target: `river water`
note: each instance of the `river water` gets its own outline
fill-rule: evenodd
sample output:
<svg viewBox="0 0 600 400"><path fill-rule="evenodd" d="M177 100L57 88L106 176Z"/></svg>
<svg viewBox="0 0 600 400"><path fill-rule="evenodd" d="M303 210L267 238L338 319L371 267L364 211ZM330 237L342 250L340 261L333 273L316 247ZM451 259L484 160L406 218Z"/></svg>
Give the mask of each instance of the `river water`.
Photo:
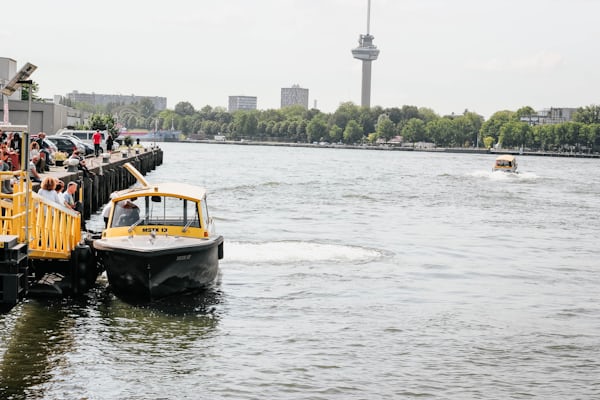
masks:
<svg viewBox="0 0 600 400"><path fill-rule="evenodd" d="M206 186L217 229L225 238L225 253L218 282L206 293L183 296L142 306L125 303L110 293L103 278L84 299L44 300L31 299L0 315L0 399L595 399L600 398L600 262L599 234L600 208L600 160L520 156L520 176L491 172L494 156L258 146L163 143L164 164L146 176L149 181L176 180ZM100 229L102 219L95 215L87 226Z"/></svg>

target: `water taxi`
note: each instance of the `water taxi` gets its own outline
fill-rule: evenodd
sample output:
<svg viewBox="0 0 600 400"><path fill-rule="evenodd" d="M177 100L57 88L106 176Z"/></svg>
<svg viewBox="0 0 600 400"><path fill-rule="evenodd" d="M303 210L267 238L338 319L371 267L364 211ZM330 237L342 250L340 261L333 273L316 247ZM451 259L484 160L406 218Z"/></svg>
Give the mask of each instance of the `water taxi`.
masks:
<svg viewBox="0 0 600 400"><path fill-rule="evenodd" d="M494 166L492 170L494 171L501 171L513 173L517 173L517 166L518 168L516 157L512 155L504 154L506 155L501 155L497 157Z"/></svg>
<svg viewBox="0 0 600 400"><path fill-rule="evenodd" d="M112 205L107 225L99 238L94 240L93 245L105 270L111 290L121 297L135 300L146 301L192 290L202 289L211 285L217 277L219 260L223 258L223 237L214 233L214 224L208 212L205 188L181 183L171 183L149 184L131 164L125 163L125 167L136 177L141 186L117 192L111 198Z"/></svg>

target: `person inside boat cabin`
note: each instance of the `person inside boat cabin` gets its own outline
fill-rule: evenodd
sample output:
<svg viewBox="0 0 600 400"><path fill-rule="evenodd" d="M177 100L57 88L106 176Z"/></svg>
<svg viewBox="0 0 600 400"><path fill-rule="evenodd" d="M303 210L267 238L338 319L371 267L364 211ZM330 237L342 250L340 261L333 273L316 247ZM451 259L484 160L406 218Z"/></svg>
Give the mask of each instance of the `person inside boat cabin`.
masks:
<svg viewBox="0 0 600 400"><path fill-rule="evenodd" d="M113 219L113 226L127 226L131 225L135 223L139 220L140 216L140 211L138 206L133 202L138 199L134 197L134 198L129 199L118 202L114 212Z"/></svg>

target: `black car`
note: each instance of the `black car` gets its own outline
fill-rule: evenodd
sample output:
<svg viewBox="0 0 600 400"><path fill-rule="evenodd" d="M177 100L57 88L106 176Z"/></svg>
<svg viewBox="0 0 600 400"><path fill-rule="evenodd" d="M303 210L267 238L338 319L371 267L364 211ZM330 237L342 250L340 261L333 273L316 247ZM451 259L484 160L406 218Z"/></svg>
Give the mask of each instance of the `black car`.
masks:
<svg viewBox="0 0 600 400"><path fill-rule="evenodd" d="M82 155L87 153L85 146L83 146L81 142L67 136L59 135L54 135L50 136L45 137L55 144L59 151L67 153L70 156L74 150L78 150Z"/></svg>

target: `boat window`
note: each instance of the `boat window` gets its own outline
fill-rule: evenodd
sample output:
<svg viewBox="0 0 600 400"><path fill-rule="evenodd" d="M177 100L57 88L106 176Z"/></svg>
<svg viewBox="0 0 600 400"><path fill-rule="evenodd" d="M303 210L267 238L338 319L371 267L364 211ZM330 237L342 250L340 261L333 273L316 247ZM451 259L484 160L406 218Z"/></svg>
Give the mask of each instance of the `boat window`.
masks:
<svg viewBox="0 0 600 400"><path fill-rule="evenodd" d="M206 199L205 197L203 200L202 198L202 219L204 223L205 230L207 230L209 225L208 206L207 208Z"/></svg>
<svg viewBox="0 0 600 400"><path fill-rule="evenodd" d="M116 203L114 207L113 215L111 225L113 227L129 226L136 223L144 214L141 212L140 207L136 198L131 199L123 200Z"/></svg>
<svg viewBox="0 0 600 400"><path fill-rule="evenodd" d="M198 228L201 226L199 218L199 212L197 208L196 202L190 200L167 196L154 196L145 196L142 201L138 201L140 209L139 218L141 221L139 225L154 225L192 227Z"/></svg>

